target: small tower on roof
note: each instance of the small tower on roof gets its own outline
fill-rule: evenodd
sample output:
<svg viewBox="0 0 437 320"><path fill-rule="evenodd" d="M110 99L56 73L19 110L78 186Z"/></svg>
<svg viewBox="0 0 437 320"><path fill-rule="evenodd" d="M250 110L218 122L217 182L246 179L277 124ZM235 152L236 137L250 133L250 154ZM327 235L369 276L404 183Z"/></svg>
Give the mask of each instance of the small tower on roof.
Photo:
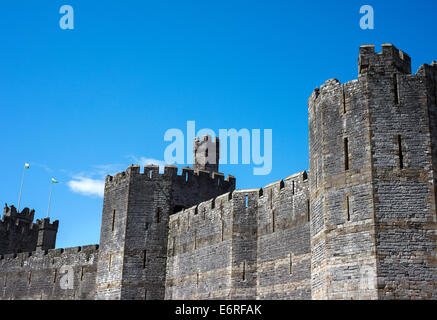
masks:
<svg viewBox="0 0 437 320"><path fill-rule="evenodd" d="M194 156L194 161L193 168L196 170L203 170L211 172L219 172L219 157L220 143L217 137L213 138L209 135L204 135L200 140L198 136L194 140L193 148Z"/></svg>

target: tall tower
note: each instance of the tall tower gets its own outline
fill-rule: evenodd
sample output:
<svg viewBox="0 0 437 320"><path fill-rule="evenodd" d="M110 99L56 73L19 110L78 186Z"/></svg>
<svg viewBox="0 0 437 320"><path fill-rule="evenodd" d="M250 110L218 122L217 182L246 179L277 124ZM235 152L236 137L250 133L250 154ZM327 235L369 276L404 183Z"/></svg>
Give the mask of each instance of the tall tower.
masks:
<svg viewBox="0 0 437 320"><path fill-rule="evenodd" d="M0 254L5 254L27 252L31 252L38 249L42 250L46 250L55 248L56 238L59 221L57 220L51 223L49 218L41 220L36 220L36 223L33 223L35 211L24 208L20 213L12 204L10 207L6 205L3 212L3 216L0 222Z"/></svg>
<svg viewBox="0 0 437 320"><path fill-rule="evenodd" d="M381 53L376 53L373 44L360 47L358 64L359 78L341 85L338 80L332 79L313 92L309 100L309 129L311 218L312 256L312 295L314 299L422 299L437 298L435 275L437 271L436 246L436 207L437 131L436 82L437 64L423 65L416 74L411 74L411 62L410 57L390 44L383 44Z"/></svg>
<svg viewBox="0 0 437 320"><path fill-rule="evenodd" d="M194 161L193 168L196 169L209 171L210 173L214 172L218 172L219 164L219 155L220 145L219 140L216 136L214 141L210 135L204 135L201 140L198 137L194 139L193 151L194 153Z"/></svg>
<svg viewBox="0 0 437 320"><path fill-rule="evenodd" d="M188 168L182 168L182 174L178 175L178 168L174 166L165 166L164 173L160 175L158 166L145 166L144 172L140 172L140 166L131 166L127 170L116 175L106 177L101 233L97 271L97 278L96 299L165 299L165 282L167 258L168 228L169 216L174 213L235 189L235 178L230 176L226 179L220 173Z"/></svg>

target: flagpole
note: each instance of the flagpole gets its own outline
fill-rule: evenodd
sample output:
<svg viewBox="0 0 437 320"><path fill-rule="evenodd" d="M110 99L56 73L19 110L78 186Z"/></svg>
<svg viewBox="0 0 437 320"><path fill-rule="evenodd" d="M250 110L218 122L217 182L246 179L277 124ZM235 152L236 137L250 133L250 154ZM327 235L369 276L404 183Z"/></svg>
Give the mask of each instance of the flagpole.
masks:
<svg viewBox="0 0 437 320"><path fill-rule="evenodd" d="M18 207L17 211L20 212L20 207L22 192L23 188L24 180L25 175L26 167L24 167L23 170L21 182L20 192L19 194Z"/></svg>
<svg viewBox="0 0 437 320"><path fill-rule="evenodd" d="M50 206L51 202L52 190L53 186L53 182L51 180L50 185L49 201L48 203L47 218L49 218Z"/></svg>

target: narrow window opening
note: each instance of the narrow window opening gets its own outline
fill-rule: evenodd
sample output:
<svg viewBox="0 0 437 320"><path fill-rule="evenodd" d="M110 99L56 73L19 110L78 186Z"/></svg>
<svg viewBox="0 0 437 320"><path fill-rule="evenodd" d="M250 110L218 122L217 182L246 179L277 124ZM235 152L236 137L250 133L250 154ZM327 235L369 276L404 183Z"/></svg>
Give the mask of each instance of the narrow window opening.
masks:
<svg viewBox="0 0 437 320"><path fill-rule="evenodd" d="M110 254L109 257L108 267L108 271L111 271L112 259L112 254Z"/></svg>
<svg viewBox="0 0 437 320"><path fill-rule="evenodd" d="M189 178L189 175L187 171L185 174L185 182L188 182Z"/></svg>
<svg viewBox="0 0 437 320"><path fill-rule="evenodd" d="M349 153L348 142L348 138L344 138L344 161L345 171L349 170Z"/></svg>
<svg viewBox="0 0 437 320"><path fill-rule="evenodd" d="M156 211L156 222L159 223L161 222L161 208L157 208Z"/></svg>
<svg viewBox="0 0 437 320"><path fill-rule="evenodd" d="M245 281L246 279L246 261L243 261L242 268L242 280Z"/></svg>
<svg viewBox="0 0 437 320"><path fill-rule="evenodd" d="M209 153L207 148L205 151L205 157L208 158Z"/></svg>
<svg viewBox="0 0 437 320"><path fill-rule="evenodd" d="M272 232L275 232L275 210L272 210Z"/></svg>
<svg viewBox="0 0 437 320"><path fill-rule="evenodd" d="M148 231L149 227L149 222L146 222L145 225L145 231Z"/></svg>
<svg viewBox="0 0 437 320"><path fill-rule="evenodd" d="M346 112L346 100L345 87L343 83L342 88L342 97L343 111L344 115Z"/></svg>
<svg viewBox="0 0 437 320"><path fill-rule="evenodd" d="M346 207L347 221L350 221L350 196L347 196L346 199Z"/></svg>
<svg viewBox="0 0 437 320"><path fill-rule="evenodd" d="M307 200L307 219L309 223L310 220L310 202L311 201Z"/></svg>
<svg viewBox="0 0 437 320"><path fill-rule="evenodd" d="M398 78L398 74L394 74L393 76L393 80L394 98L394 102L397 106L399 103L399 94Z"/></svg>
<svg viewBox="0 0 437 320"><path fill-rule="evenodd" d="M401 135L398 135L397 138L398 145L399 161L399 165L400 169L403 169L404 167L404 159L402 147L402 139Z"/></svg>
<svg viewBox="0 0 437 320"><path fill-rule="evenodd" d="M112 232L114 232L115 228L115 221L116 215L116 211L114 208L112 215Z"/></svg>
<svg viewBox="0 0 437 320"><path fill-rule="evenodd" d="M197 247L197 231L194 231L194 248L196 251Z"/></svg>
<svg viewBox="0 0 437 320"><path fill-rule="evenodd" d="M148 291L149 290L145 289L144 298L144 300L147 300L148 296Z"/></svg>
<svg viewBox="0 0 437 320"><path fill-rule="evenodd" d="M248 205L248 197L246 194L245 199L245 206L247 209Z"/></svg>
<svg viewBox="0 0 437 320"><path fill-rule="evenodd" d="M8 286L7 285L7 275L5 275L4 282L4 287Z"/></svg>
<svg viewBox="0 0 437 320"><path fill-rule="evenodd" d="M152 175L153 171L151 169L149 172L149 179L152 179Z"/></svg>
<svg viewBox="0 0 437 320"><path fill-rule="evenodd" d="M224 241L224 221L222 221L221 224L221 241Z"/></svg>
<svg viewBox="0 0 437 320"><path fill-rule="evenodd" d="M29 272L28 279L28 283L30 286L32 279L32 272Z"/></svg>
<svg viewBox="0 0 437 320"><path fill-rule="evenodd" d="M84 273L84 267L81 267L81 270L80 281L83 281Z"/></svg>
<svg viewBox="0 0 437 320"><path fill-rule="evenodd" d="M57 277L57 269L55 269L54 272L53 283L56 283Z"/></svg>
<svg viewBox="0 0 437 320"><path fill-rule="evenodd" d="M293 259L291 251L289 254L289 274L292 274L293 272Z"/></svg>
<svg viewBox="0 0 437 320"><path fill-rule="evenodd" d="M293 179L292 184L292 193L294 196L295 192L295 182Z"/></svg>
<svg viewBox="0 0 437 320"><path fill-rule="evenodd" d="M199 272L197 272L196 277L196 286L198 289L199 285Z"/></svg>
<svg viewBox="0 0 437 320"><path fill-rule="evenodd" d="M143 269L146 268L147 264L147 250L144 250L143 253Z"/></svg>
<svg viewBox="0 0 437 320"><path fill-rule="evenodd" d="M270 203L270 208L274 207L273 206L273 191L274 190L270 189L270 193L269 197Z"/></svg>

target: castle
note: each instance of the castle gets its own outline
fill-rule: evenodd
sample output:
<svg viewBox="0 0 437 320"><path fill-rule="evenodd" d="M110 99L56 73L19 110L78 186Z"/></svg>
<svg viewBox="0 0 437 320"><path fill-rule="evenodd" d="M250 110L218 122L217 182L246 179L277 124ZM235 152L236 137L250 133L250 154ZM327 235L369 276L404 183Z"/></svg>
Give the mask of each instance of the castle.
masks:
<svg viewBox="0 0 437 320"><path fill-rule="evenodd" d="M167 165L161 174L156 166L146 166L142 172L139 166L130 166L126 171L106 178L100 244L66 249L54 249L58 223L46 219L33 223L34 212L6 206L0 225L0 299L437 299L437 224L436 220L437 162L437 62L423 65L412 75L410 57L390 44L384 44L379 54L373 45L360 46L357 79L343 84L333 78L314 91L308 101L309 125L309 171L297 173L263 188L235 190L236 178L218 173L218 162L207 159L218 159L219 143L208 136L194 142L194 168L183 168L179 176L177 167Z"/></svg>

